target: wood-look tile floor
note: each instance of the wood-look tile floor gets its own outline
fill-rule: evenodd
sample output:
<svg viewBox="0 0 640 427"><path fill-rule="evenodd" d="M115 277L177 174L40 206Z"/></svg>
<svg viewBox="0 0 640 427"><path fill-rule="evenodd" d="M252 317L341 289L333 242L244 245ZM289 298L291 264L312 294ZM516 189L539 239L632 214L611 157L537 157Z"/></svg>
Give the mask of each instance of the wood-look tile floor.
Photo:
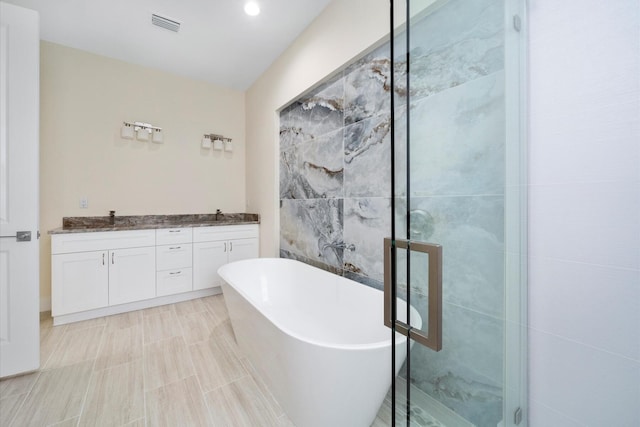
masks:
<svg viewBox="0 0 640 427"><path fill-rule="evenodd" d="M0 381L0 427L38 427L115 426L138 427L152 426L295 427L237 347L222 294L189 301L54 327L51 317L41 319L41 369L37 372ZM371 427L381 427L390 425L388 398Z"/></svg>
<svg viewBox="0 0 640 427"><path fill-rule="evenodd" d="M60 326L53 326L51 317L41 320L41 368L38 372L0 381L0 426L155 426L294 426L237 349L222 294L190 301Z"/></svg>

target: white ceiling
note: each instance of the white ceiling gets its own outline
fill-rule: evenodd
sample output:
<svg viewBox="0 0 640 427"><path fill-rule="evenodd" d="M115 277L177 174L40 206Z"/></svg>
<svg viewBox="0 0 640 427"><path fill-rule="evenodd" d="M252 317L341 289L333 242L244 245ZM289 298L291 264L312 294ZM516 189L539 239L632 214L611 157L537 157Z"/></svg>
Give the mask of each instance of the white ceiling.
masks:
<svg viewBox="0 0 640 427"><path fill-rule="evenodd" d="M243 12L244 0L2 0L39 11L41 39L133 63L146 66L240 90L246 90L319 14L331 0L258 0L262 10L259 16L251 17ZM180 31L176 33L150 24L152 12L182 23Z"/></svg>

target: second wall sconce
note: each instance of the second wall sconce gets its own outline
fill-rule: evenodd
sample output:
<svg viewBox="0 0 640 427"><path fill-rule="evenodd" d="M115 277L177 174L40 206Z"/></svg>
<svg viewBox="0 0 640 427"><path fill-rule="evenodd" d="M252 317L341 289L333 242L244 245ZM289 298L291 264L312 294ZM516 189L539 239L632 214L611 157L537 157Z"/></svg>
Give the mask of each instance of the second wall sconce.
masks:
<svg viewBox="0 0 640 427"><path fill-rule="evenodd" d="M123 122L123 125L121 129L121 137L125 139L133 139L135 134L137 139L141 141L148 141L151 134L153 143L163 143L162 129L148 123L140 122Z"/></svg>
<svg viewBox="0 0 640 427"><path fill-rule="evenodd" d="M209 148L213 147L213 150L219 151L223 150L229 152L233 151L232 140L231 138L227 138L221 135L213 134L204 134L202 141L202 148L210 149Z"/></svg>

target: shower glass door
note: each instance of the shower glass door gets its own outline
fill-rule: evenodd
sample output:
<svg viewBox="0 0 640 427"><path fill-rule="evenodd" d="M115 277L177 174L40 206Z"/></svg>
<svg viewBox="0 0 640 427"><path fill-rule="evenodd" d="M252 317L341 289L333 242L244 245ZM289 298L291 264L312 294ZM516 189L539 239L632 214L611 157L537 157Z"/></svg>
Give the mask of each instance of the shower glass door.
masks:
<svg viewBox="0 0 640 427"><path fill-rule="evenodd" d="M526 338L525 334L526 288L525 240L526 182L522 118L524 0L392 0L393 140L393 205L392 237L385 240L386 323L397 332L407 335L407 359L393 386L391 424L398 426L468 426L488 427L526 425ZM414 308L417 315L398 319L392 300Z"/></svg>

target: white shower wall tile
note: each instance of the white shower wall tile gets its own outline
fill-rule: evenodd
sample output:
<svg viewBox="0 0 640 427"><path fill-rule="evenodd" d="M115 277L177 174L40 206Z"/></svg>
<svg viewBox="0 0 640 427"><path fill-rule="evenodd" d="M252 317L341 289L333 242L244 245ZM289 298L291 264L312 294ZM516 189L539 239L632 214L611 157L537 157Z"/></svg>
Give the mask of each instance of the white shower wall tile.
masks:
<svg viewBox="0 0 640 427"><path fill-rule="evenodd" d="M294 199L337 198L343 197L343 179L344 173L343 150L343 131L340 130L321 136L314 140L294 146L280 152L280 199Z"/></svg>
<svg viewBox="0 0 640 427"><path fill-rule="evenodd" d="M531 399L560 412L586 426L636 426L640 424L640 362L623 357L553 335L530 328L528 333L529 337L529 391Z"/></svg>
<svg viewBox="0 0 640 427"><path fill-rule="evenodd" d="M391 192L390 176L391 178L390 151L391 147L390 138L391 123L389 115L381 115L344 127L344 161L345 165L344 178L344 185L345 197L391 197Z"/></svg>
<svg viewBox="0 0 640 427"><path fill-rule="evenodd" d="M530 186L529 191L529 248L531 256L560 259L562 260L640 270L640 182L619 183L611 182L598 183L565 184Z"/></svg>
<svg viewBox="0 0 640 427"><path fill-rule="evenodd" d="M411 194L415 196L450 195L502 194L504 185L504 155L505 139L504 122L505 118L504 105L504 72L498 72L426 98L414 104L410 110Z"/></svg>
<svg viewBox="0 0 640 427"><path fill-rule="evenodd" d="M586 425L569 418L565 415L533 399L529 399L528 415L529 414L528 420L529 426L536 427L534 426L553 427L585 427Z"/></svg>
<svg viewBox="0 0 640 427"><path fill-rule="evenodd" d="M621 181L637 181L640 162L640 101L640 54L640 8L637 0L624 0L602 3L594 1L587 7L577 7L581 2L538 1L532 12L529 55L530 72L528 76L530 99L530 140L530 163L544 166L530 168L530 182L536 185L574 182Z"/></svg>
<svg viewBox="0 0 640 427"><path fill-rule="evenodd" d="M541 112L530 118L531 139L540 142L530 146L529 158L532 164L544 164L544 168L531 168L529 182L534 185L546 185L560 183L587 183L599 181L620 182L637 180L640 161L640 127L634 119L640 116L640 89L635 95L635 101L622 99L615 103L597 104L591 99L580 102L572 101L572 115L561 114L562 109L570 108L565 105L553 103L545 103ZM621 108L622 103L628 104L628 108ZM570 166L566 165L570 158ZM594 141L588 144L584 141ZM632 102L636 104L635 109Z"/></svg>
<svg viewBox="0 0 640 427"><path fill-rule="evenodd" d="M343 241L343 199L321 199L299 200L281 199L280 218L281 229L280 234L280 249L291 253L300 256L335 267L341 268L343 263L342 252L328 246L332 244L337 244Z"/></svg>
<svg viewBox="0 0 640 427"><path fill-rule="evenodd" d="M640 283L640 271L636 270L623 269L543 258L531 257L529 261L530 281L537 285L529 289L529 301L532 307L544 307L543 311L531 311L528 324L533 328L624 356L640 362ZM571 307L570 313L566 307Z"/></svg>

